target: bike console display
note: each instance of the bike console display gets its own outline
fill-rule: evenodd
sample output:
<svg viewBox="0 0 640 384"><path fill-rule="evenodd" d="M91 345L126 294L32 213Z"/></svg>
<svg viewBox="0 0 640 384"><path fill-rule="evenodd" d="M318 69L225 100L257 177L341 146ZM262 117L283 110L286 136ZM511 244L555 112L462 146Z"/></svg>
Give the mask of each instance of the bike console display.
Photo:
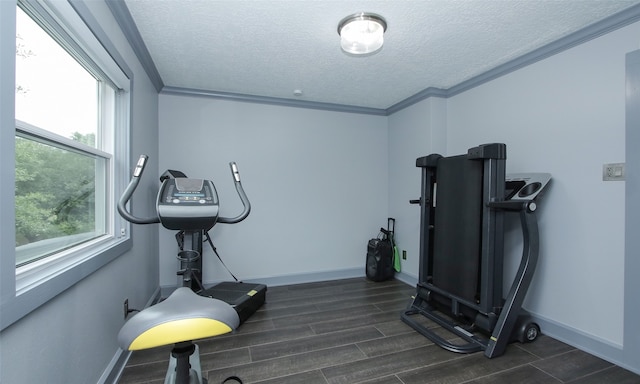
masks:
<svg viewBox="0 0 640 384"><path fill-rule="evenodd" d="M208 229L214 226L218 218L219 211L218 198L216 190L212 181L203 179L181 178L168 178L163 181L162 186L158 194L157 205L157 209L158 215L163 226L169 229L178 230L191 230Z"/></svg>

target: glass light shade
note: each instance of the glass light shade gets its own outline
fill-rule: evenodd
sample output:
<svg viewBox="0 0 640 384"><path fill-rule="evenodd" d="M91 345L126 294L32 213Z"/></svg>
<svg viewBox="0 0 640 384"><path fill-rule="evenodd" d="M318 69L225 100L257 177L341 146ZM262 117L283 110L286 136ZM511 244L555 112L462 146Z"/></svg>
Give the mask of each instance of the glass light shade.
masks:
<svg viewBox="0 0 640 384"><path fill-rule="evenodd" d="M372 14L360 13L348 17L339 22L338 31L341 37L341 47L345 52L356 55L369 54L373 53L380 49L384 42L384 33L386 29L386 23L382 17Z"/></svg>

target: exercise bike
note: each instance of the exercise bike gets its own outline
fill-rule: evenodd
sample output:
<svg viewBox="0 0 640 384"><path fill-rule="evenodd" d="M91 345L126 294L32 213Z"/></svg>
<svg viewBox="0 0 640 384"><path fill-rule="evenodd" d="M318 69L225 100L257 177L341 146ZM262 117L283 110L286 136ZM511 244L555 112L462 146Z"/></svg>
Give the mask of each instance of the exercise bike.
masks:
<svg viewBox="0 0 640 384"><path fill-rule="evenodd" d="M242 187L237 166L232 162L230 166L236 189L245 209L237 216L230 218L219 216L219 203L214 184L209 180L188 178L183 172L168 170L160 178L162 183L156 200L157 216L140 218L129 212L126 207L138 185L148 159L147 155L141 155L134 170L132 178L120 199L117 208L122 217L133 224L148 224L159 223L168 229L178 230L180 270L176 273L181 277L182 284L168 297L159 303L141 311L125 323L118 335L118 343L124 350L133 351L174 344L164 384L206 384L207 380L202 377L198 346L192 340L213 337L234 331L247 316L247 311L234 304L238 301L235 297L225 301L215 297L214 288L207 290L202 286L201 261L203 235L217 223L233 224L244 220L250 213L250 203ZM248 306L253 310L264 302L265 285L254 287L262 291L256 296L255 289L249 298L259 302ZM230 377L225 382L242 382L236 377Z"/></svg>

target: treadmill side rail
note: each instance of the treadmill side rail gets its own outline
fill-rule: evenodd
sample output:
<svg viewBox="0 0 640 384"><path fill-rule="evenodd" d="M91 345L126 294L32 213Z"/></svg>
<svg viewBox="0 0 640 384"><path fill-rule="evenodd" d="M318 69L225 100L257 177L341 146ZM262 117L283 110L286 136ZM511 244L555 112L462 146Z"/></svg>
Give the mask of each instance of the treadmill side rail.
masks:
<svg viewBox="0 0 640 384"><path fill-rule="evenodd" d="M503 354L507 346L511 341L514 328L520 314L523 302L533 277L535 269L537 264L539 251L539 238L537 221L535 213L527 208L528 204L524 203L520 215L523 237L523 252L520 264L495 328L490 338L484 355L489 358L499 356Z"/></svg>

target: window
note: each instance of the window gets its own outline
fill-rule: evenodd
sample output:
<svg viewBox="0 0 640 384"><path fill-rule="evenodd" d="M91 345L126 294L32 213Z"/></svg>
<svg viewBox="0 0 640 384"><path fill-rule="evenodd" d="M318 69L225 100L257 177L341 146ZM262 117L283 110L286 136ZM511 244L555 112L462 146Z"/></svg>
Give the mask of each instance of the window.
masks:
<svg viewBox="0 0 640 384"><path fill-rule="evenodd" d="M108 234L108 216L104 213L107 207L106 201L107 171L113 150L97 139L114 131L113 122L100 121L100 116L114 115L113 100L116 90L93 75L18 6L16 18L16 83L15 116L16 120L15 169L16 184L15 191L16 267L20 268L55 255L62 251Z"/></svg>
<svg viewBox="0 0 640 384"><path fill-rule="evenodd" d="M4 299L2 305L10 307L10 311L1 311L0 330L116 257L129 247L128 224L115 212L117 199L128 181L128 149L131 72L111 45L101 29L88 26L83 20L94 20L85 5L68 2L46 2L38 0L19 0L15 9L15 82L15 90L13 162L7 162L5 150L0 155L1 164L11 163L14 167L15 182L13 193L15 232L10 233L15 240L15 251L10 254L4 246L0 264L1 294ZM3 57L7 57L6 40L2 40ZM10 19L6 13L0 12L3 23ZM4 228L0 238L6 239L8 231ZM5 76L0 82L4 88L8 82ZM7 188L1 202L7 201ZM7 110L2 108L0 115L6 116ZM8 319L4 315L8 312L14 313ZM78 15L78 6L85 17ZM10 171L3 166L3 174ZM11 266L11 277L7 271Z"/></svg>
<svg viewBox="0 0 640 384"><path fill-rule="evenodd" d="M36 279L25 280L24 289L46 276L56 260L64 264L66 260L85 257L89 249L101 240L108 241L117 235L109 210L113 209L114 191L109 189L113 175L114 136L119 129L117 115L125 104L116 102L119 94L114 81L105 72L60 25L55 24L29 3L23 2L16 9L16 69L15 110L16 128L15 151L15 263L17 275L34 276L33 271L38 271Z"/></svg>

